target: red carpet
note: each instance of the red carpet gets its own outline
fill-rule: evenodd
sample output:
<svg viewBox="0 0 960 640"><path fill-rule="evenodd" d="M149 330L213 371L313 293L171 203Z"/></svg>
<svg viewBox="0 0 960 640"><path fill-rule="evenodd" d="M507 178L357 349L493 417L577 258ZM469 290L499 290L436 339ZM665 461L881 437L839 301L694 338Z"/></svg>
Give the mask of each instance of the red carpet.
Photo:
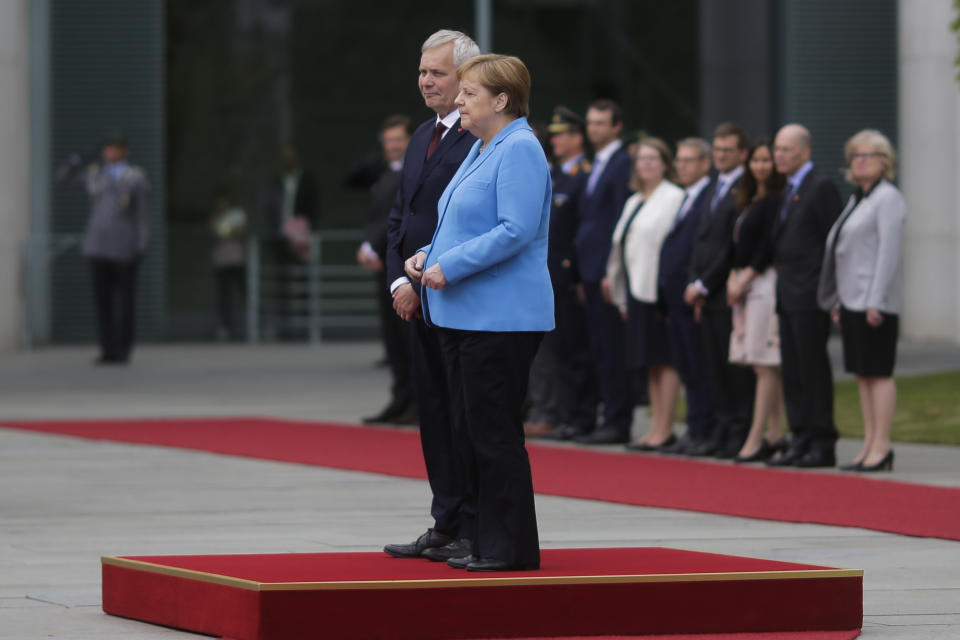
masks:
<svg viewBox="0 0 960 640"><path fill-rule="evenodd" d="M833 473L812 473L721 464L669 457L611 453L529 444L535 489L537 493L655 507L661 507L763 519L857 527L908 535L960 540L960 489L929 486ZM5 426L41 432L120 442L166 446L413 478L426 478L416 431L256 418L219 418L215 419L159 419L75 421L3 422Z"/></svg>
<svg viewBox="0 0 960 640"><path fill-rule="evenodd" d="M103 606L106 613L241 640L436 640L484 638L556 638L594 634L606 637L651 636L657 634L738 634L730 637L776 637L783 632L818 632L795 637L854 638L862 622L862 571L660 548L623 548L619 549L544 549L540 571L474 574L423 560L398 560L381 553L358 553L113 557L103 558Z"/></svg>

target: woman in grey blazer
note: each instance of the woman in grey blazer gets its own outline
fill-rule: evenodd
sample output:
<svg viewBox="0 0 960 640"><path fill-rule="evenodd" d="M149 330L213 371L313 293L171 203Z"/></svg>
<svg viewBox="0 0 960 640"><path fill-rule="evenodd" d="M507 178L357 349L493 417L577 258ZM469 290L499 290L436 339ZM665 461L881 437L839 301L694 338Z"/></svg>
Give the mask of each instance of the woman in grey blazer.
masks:
<svg viewBox="0 0 960 640"><path fill-rule="evenodd" d="M846 142L845 153L848 164L847 179L858 187L829 233L818 291L818 303L829 312L842 333L845 369L854 375L858 383L865 430L864 446L852 463L840 468L855 471L893 470L891 428L896 399L895 383L892 377L898 336L898 314L901 303L901 272L900 249L906 206L903 196L894 185L895 152L889 140L877 130L863 130Z"/></svg>

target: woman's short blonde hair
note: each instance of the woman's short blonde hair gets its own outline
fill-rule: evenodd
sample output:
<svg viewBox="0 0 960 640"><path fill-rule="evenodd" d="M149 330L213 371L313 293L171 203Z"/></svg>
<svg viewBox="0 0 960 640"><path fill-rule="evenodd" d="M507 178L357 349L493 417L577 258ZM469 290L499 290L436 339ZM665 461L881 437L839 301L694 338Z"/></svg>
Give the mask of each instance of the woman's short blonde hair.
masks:
<svg viewBox="0 0 960 640"><path fill-rule="evenodd" d="M672 152L668 144L660 138L646 136L637 141L633 156L633 165L631 171L631 178L629 184L630 189L638 192L644 190L645 186L636 169L637 160L643 147L647 147L656 150L664 166L664 174L663 178L672 182L675 180L675 175Z"/></svg>
<svg viewBox="0 0 960 640"><path fill-rule="evenodd" d="M857 184L848 165L852 164L853 154L865 149L872 152L881 154L884 168L882 174L885 179L892 182L895 178L896 160L896 153L890 140L878 130L872 129L865 129L852 136L845 144L845 157L848 167L844 172L845 179L852 184Z"/></svg>
<svg viewBox="0 0 960 640"><path fill-rule="evenodd" d="M529 112L529 99L531 84L530 74L523 62L518 57L496 54L486 54L471 58L457 68L457 80L462 80L468 73L480 84L493 95L505 94L507 98L506 112L516 117L526 116Z"/></svg>

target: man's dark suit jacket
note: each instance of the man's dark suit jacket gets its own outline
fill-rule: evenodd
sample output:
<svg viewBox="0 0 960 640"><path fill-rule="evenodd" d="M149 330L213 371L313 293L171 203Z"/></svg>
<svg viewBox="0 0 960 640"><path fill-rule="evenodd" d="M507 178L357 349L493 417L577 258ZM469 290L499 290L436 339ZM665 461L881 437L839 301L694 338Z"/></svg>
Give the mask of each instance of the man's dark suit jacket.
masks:
<svg viewBox="0 0 960 640"><path fill-rule="evenodd" d="M738 214L735 192L739 185L739 180L731 187L717 205L716 211L710 212L709 207L718 183L717 177L704 191L707 199L702 212L699 227L696 234L688 275L688 284L700 280L709 292L706 303L711 307L723 307L727 305L726 296L726 283L730 270L733 246L733 231Z"/></svg>
<svg viewBox="0 0 960 640"><path fill-rule="evenodd" d="M387 286L405 275L404 262L418 250L432 241L438 218L437 203L443 192L476 140L475 136L461 128L459 119L446 134L430 159L426 161L426 151L437 122L436 118L432 118L420 125L414 133L407 148L398 191L388 218L388 245L386 255ZM419 295L420 282L411 282Z"/></svg>
<svg viewBox="0 0 960 640"><path fill-rule="evenodd" d="M553 199L550 216L548 263L548 268L555 292L567 288L580 281L579 271L574 246L574 240L579 223L579 209L589 172L587 163L582 160L572 168L571 174L565 174L559 164L551 170L553 193Z"/></svg>
<svg viewBox="0 0 960 640"><path fill-rule="evenodd" d="M827 236L843 207L839 193L834 183L814 168L807 174L789 203L785 220L781 221L779 208L774 229L774 264L777 274L777 300L778 310L786 312L819 310L816 295Z"/></svg>
<svg viewBox="0 0 960 640"><path fill-rule="evenodd" d="M625 203L630 194L629 185L632 161L626 147L621 147L611 157L599 178L592 193L588 195L585 190L581 203L580 214L580 224L574 241L582 280L588 283L599 283L605 275L607 262L611 247L612 235Z"/></svg>
<svg viewBox="0 0 960 640"><path fill-rule="evenodd" d="M684 218L670 230L662 245L658 273L658 286L667 298L666 302L673 308L683 308L683 297L686 287L689 283L689 270L696 236L705 210L709 205L711 194L709 184L700 191Z"/></svg>
<svg viewBox="0 0 960 640"><path fill-rule="evenodd" d="M319 209L320 193L316 180L310 172L302 171L294 199L293 215L305 217L310 225L311 230L316 230L319 224ZM283 175L274 178L269 187L266 206L266 217L271 227L270 231L272 235L281 236L283 223L282 215L284 180Z"/></svg>
<svg viewBox="0 0 960 640"><path fill-rule="evenodd" d="M392 170L379 153L370 156L348 172L344 178L343 185L348 188L361 189L369 189L371 198L364 230L364 238L383 261L386 254L388 241L387 220L395 200L400 180L400 172Z"/></svg>

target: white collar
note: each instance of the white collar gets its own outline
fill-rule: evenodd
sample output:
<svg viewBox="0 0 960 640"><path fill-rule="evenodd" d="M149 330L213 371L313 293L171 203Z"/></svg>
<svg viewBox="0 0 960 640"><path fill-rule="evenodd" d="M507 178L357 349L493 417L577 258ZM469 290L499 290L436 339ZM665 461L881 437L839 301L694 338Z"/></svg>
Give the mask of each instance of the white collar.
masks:
<svg viewBox="0 0 960 640"><path fill-rule="evenodd" d="M602 149L597 151L595 154L594 164L600 164L605 165L613 154L622 147L623 142L619 139L616 139Z"/></svg>
<svg viewBox="0 0 960 640"><path fill-rule="evenodd" d="M720 181L725 185L729 185L741 176L744 170L744 165L740 165L732 170L728 172L719 174L718 179Z"/></svg>
<svg viewBox="0 0 960 640"><path fill-rule="evenodd" d="M443 123L448 131L457 121L460 117L459 110L455 109L441 119L438 113L437 118L437 123Z"/></svg>
<svg viewBox="0 0 960 640"><path fill-rule="evenodd" d="M685 189L687 196L687 201L692 203L708 185L710 181L710 176L705 174L702 178Z"/></svg>

